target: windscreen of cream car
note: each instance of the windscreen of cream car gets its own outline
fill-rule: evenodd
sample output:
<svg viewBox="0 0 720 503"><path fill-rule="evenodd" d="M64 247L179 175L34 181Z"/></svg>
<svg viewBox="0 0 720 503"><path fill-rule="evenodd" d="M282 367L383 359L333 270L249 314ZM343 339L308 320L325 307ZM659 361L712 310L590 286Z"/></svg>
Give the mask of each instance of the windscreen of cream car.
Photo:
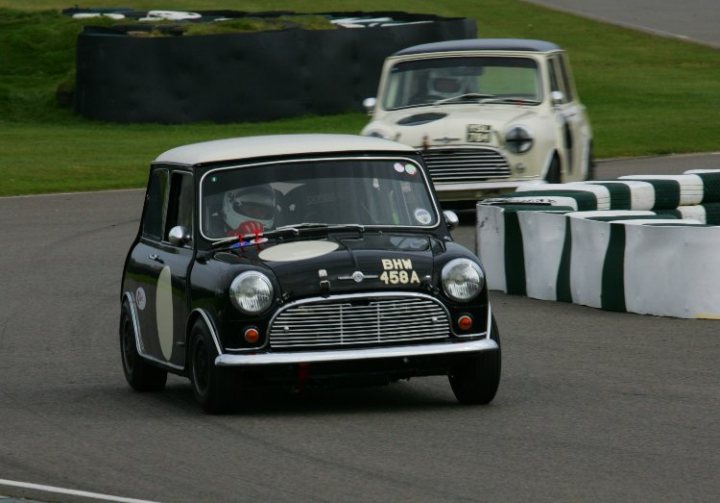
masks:
<svg viewBox="0 0 720 503"><path fill-rule="evenodd" d="M437 58L400 62L393 66L389 72L382 103L383 108L390 110L411 107L429 105L441 100L467 95L471 99L496 99L501 104L503 98L516 99L539 103L542 99L542 91L540 75L537 62L531 58L508 57L454 57L452 58ZM456 104L465 100L448 102L448 104Z"/></svg>

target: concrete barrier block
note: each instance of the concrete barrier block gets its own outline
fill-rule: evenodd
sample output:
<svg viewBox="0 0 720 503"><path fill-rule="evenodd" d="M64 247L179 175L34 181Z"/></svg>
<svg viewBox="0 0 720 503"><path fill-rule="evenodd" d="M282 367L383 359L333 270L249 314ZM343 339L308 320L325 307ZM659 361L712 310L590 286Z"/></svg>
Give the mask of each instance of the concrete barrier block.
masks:
<svg viewBox="0 0 720 503"><path fill-rule="evenodd" d="M558 274L560 267L566 236L567 219L563 213L557 213L537 211L531 212L518 213L523 242L527 297L545 300L558 300L557 294Z"/></svg>
<svg viewBox="0 0 720 503"><path fill-rule="evenodd" d="M635 313L686 318L720 318L720 256L717 244L720 240L720 227L708 227L683 221L683 225L664 226L660 225L627 225L626 230L625 275L625 295L627 310Z"/></svg>
<svg viewBox="0 0 720 503"><path fill-rule="evenodd" d="M520 221L520 215L525 213L548 212L556 212L565 213L572 210L568 207L527 204L503 205L495 205L484 203L478 203L476 209L476 252L486 269L486 279L489 288L511 294L527 295L526 271L523 230ZM529 227L525 225L526 232Z"/></svg>
<svg viewBox="0 0 720 503"><path fill-rule="evenodd" d="M488 288L505 292L507 289L505 273L505 229L504 208L499 206L477 204L476 213L476 253L484 266Z"/></svg>

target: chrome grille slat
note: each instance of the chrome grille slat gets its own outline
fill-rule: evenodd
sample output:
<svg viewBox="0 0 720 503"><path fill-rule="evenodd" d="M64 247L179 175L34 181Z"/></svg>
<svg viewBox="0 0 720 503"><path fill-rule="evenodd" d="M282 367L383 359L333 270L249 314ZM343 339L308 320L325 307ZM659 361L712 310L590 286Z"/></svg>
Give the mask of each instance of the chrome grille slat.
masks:
<svg viewBox="0 0 720 503"><path fill-rule="evenodd" d="M340 311L344 308L352 308L354 312L361 312L365 311L369 313L377 309L375 306L370 307L368 306L353 306L349 304L343 304L332 310L307 310L307 312L311 312L317 314L333 314ZM395 305L389 304L382 307L386 311L392 310L397 311L406 311L410 310L417 311L421 311L427 307L432 307L433 303L425 303L421 304L408 306L402 305ZM306 311L298 308L294 313L286 315L290 317L295 316L300 317L304 316Z"/></svg>
<svg viewBox="0 0 720 503"><path fill-rule="evenodd" d="M447 339L450 334L450 324L446 310L436 301L418 296L381 297L377 298L359 296L353 303L343 299L340 303L325 299L290 307L279 313L269 328L269 342L273 349L297 349L323 347L327 348L363 344L378 345L405 342Z"/></svg>
<svg viewBox="0 0 720 503"><path fill-rule="evenodd" d="M328 337L330 336L322 338L310 337L293 337L291 341L287 341L286 344L301 345L308 343L317 344L323 343L332 344L336 342L334 337ZM378 339L377 335L363 335L365 336L347 337L343 339L345 343L361 341L368 341L372 342ZM396 334L388 336L383 335L381 340L416 340L416 336L408 336L405 334ZM442 339L446 336L429 333L430 337Z"/></svg>
<svg viewBox="0 0 720 503"><path fill-rule="evenodd" d="M293 332L291 336L279 335L275 336L279 338L286 338L299 339L303 337L310 337L314 339L320 339L324 337L335 338L338 330L311 330L305 331L299 330ZM349 330L346 328L343 332L343 337L362 337L371 332L375 333L376 329L368 330ZM397 326L393 328L383 327L383 337L396 333L405 333L409 327L403 327ZM425 328L416 327L413 333L425 333L432 334L437 332L437 327Z"/></svg>
<svg viewBox="0 0 720 503"><path fill-rule="evenodd" d="M422 152L431 177L434 181L453 182L472 182L483 181L487 179L507 178L511 176L510 167L504 156L495 150L484 148L435 149L431 148Z"/></svg>

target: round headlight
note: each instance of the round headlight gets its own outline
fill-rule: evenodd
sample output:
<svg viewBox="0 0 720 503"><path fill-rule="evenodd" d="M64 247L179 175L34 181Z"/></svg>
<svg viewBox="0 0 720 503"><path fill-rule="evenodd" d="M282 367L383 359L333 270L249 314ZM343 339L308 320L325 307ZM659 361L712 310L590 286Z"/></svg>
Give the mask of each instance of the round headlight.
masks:
<svg viewBox="0 0 720 503"><path fill-rule="evenodd" d="M485 278L481 268L478 264L470 260L464 258L458 258L450 261L443 267L441 276L443 289L446 295L450 298L457 301L469 301L476 297L483 289L485 282Z"/></svg>
<svg viewBox="0 0 720 503"><path fill-rule="evenodd" d="M273 287L268 277L260 272L252 271L248 271L238 275L233 281L230 286L230 297L235 307L241 311L250 314L258 314L270 307L273 297Z"/></svg>
<svg viewBox="0 0 720 503"><path fill-rule="evenodd" d="M505 140L506 146L509 151L520 154L528 152L533 147L533 138L529 130L522 126L514 126L506 133Z"/></svg>

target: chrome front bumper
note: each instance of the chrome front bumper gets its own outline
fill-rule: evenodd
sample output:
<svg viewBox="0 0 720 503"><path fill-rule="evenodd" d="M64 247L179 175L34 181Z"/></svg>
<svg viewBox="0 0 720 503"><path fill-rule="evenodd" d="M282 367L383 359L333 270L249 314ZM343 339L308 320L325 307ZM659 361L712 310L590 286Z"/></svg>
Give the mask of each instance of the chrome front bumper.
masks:
<svg viewBox="0 0 720 503"><path fill-rule="evenodd" d="M541 185L547 183L542 180L535 178L530 180L516 180L489 182L465 183L434 183L438 198L442 201L478 201L498 194L512 192L521 186L536 185Z"/></svg>
<svg viewBox="0 0 720 503"><path fill-rule="evenodd" d="M296 352L283 352L252 354L222 354L216 357L214 365L226 367L253 367L269 365L296 364L305 363L354 361L365 360L442 355L458 355L486 351L497 350L498 346L496 342L488 337L481 340L416 345L375 348Z"/></svg>

